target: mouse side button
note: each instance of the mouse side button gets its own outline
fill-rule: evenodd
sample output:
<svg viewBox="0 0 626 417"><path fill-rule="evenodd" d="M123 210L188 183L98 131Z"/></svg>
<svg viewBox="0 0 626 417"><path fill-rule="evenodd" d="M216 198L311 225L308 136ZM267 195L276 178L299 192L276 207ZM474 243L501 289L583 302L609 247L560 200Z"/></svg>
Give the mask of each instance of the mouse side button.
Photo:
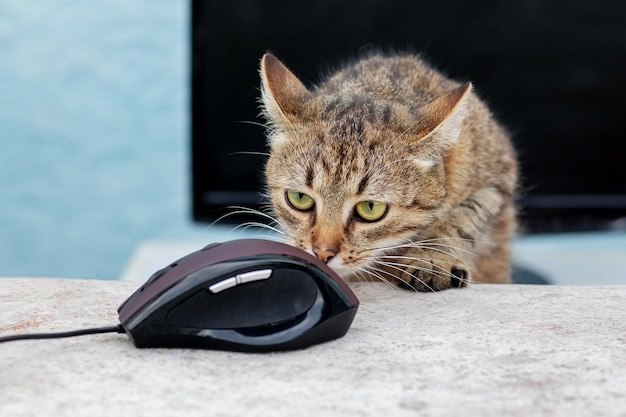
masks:
<svg viewBox="0 0 626 417"><path fill-rule="evenodd" d="M210 286L209 289L211 292L215 294L230 288L234 287L238 284L237 279L236 277L232 277L223 280Z"/></svg>
<svg viewBox="0 0 626 417"><path fill-rule="evenodd" d="M237 275L237 284L241 284L268 279L272 273L272 269L264 269L262 270L257 270L244 273Z"/></svg>
<svg viewBox="0 0 626 417"><path fill-rule="evenodd" d="M272 269L265 269L261 270L257 270L239 274L233 277L227 278L216 283L210 286L209 289L212 293L216 294L223 291L234 287L238 285L252 282L265 280L269 278L272 273Z"/></svg>

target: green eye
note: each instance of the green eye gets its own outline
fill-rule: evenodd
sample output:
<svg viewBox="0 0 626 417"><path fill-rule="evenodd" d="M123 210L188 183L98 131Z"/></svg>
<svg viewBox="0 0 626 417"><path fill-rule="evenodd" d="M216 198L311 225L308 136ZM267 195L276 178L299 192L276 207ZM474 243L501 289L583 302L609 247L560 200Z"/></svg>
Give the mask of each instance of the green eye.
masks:
<svg viewBox="0 0 626 417"><path fill-rule="evenodd" d="M383 218L387 211L387 204L377 201L365 201L357 203L355 207L355 211L357 216L361 219L368 222L374 222L379 220Z"/></svg>
<svg viewBox="0 0 626 417"><path fill-rule="evenodd" d="M286 198L289 204L295 209L301 211L308 211L312 209L314 205L314 200L308 195L304 193L296 191L286 191Z"/></svg>

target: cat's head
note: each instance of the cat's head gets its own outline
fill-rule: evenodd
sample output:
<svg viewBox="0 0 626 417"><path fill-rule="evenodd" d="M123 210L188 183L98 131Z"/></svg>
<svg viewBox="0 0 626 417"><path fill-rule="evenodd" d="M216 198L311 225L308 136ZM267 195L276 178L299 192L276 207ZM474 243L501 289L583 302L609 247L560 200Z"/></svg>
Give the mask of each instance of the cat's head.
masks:
<svg viewBox="0 0 626 417"><path fill-rule="evenodd" d="M268 121L268 139L271 152L266 167L267 189L276 218L281 224L290 243L316 255L344 277L365 272L374 257L416 238L435 221L445 208L448 194L447 168L466 114L466 102L472 85L466 84L418 108L369 94L334 93L321 89L310 91L274 56L264 55L261 66L263 112Z"/></svg>

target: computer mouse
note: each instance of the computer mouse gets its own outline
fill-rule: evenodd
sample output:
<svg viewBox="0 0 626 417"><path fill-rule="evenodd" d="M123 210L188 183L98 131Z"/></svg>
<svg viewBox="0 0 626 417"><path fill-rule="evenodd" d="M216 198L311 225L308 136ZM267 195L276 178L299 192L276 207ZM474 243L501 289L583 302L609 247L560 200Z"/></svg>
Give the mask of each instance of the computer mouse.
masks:
<svg viewBox="0 0 626 417"><path fill-rule="evenodd" d="M304 251L286 244L262 239L242 239L209 245L178 260L154 274L118 308L120 324L137 347L181 347L256 352L262 352L297 349L339 338L346 334L357 312L359 301L349 287L336 273L320 260Z"/></svg>

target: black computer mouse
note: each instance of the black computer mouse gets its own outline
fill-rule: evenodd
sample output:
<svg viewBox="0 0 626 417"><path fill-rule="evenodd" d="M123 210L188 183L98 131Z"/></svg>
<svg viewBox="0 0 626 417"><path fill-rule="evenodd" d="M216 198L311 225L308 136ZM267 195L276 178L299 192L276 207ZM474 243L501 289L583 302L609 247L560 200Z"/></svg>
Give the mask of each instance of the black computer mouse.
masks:
<svg viewBox="0 0 626 417"><path fill-rule="evenodd" d="M296 349L342 337L346 334L355 316L359 303L357 298L344 281L324 263L306 252L283 243L260 239L244 239L220 243L215 243L182 258L156 273L118 308L120 324L137 347L184 347L256 352Z"/></svg>

